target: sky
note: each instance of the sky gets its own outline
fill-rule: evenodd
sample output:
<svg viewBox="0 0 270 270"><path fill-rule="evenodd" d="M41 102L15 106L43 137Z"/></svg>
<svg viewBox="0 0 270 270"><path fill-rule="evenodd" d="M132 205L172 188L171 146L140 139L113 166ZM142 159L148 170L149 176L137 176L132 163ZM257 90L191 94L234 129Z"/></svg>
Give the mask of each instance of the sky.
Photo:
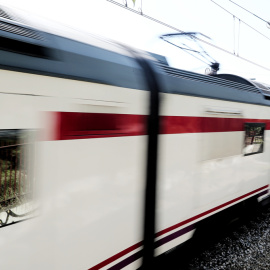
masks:
<svg viewBox="0 0 270 270"><path fill-rule="evenodd" d="M220 63L220 73L231 73L270 84L270 30L264 22L233 4L230 0L136 0L135 7L132 0L114 0L121 4L127 3L128 7L133 8L138 11L142 10L143 14L153 17L181 30L189 32L200 32L211 39L203 38L209 42L257 63L269 69L263 69L213 48L203 43L200 43L210 56ZM0 0L0 5L11 7L22 10L47 20L66 25L77 30L95 34L145 50L166 56L170 65L175 67L200 73L204 73L207 65L177 48L161 40L160 35L177 32L111 3L106 0L48 0L44 1L24 0ZM267 21L270 21L270 0L232 0ZM216 5L214 1L236 16L235 18ZM184 40L175 37L172 41L179 45ZM266 36L264 37L248 27L245 22ZM198 44L194 42L191 46L197 49ZM238 17L241 19L240 25Z"/></svg>

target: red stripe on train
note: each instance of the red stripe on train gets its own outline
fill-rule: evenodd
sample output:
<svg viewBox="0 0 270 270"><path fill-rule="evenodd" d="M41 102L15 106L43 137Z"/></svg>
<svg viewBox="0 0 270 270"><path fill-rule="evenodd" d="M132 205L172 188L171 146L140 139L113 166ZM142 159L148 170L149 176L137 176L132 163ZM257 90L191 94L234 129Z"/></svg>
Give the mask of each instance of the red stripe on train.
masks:
<svg viewBox="0 0 270 270"><path fill-rule="evenodd" d="M55 140L69 140L76 139L97 138L112 137L131 136L146 135L146 115L115 114L95 113L60 112L56 112L56 116L55 118L57 122L56 128L57 130Z"/></svg>
<svg viewBox="0 0 270 270"><path fill-rule="evenodd" d="M140 242L136 244L118 253L111 257L96 265L89 269L90 270L97 270L103 267L120 258L125 255L142 246L142 242Z"/></svg>
<svg viewBox="0 0 270 270"><path fill-rule="evenodd" d="M94 113L62 112L55 112L55 129L54 140L65 140L82 139L129 136L133 136L146 135L146 125L147 115L116 114ZM184 116L160 116L160 134L200 133L209 132L221 132L244 131L244 123L252 122L265 123L268 130L270 129L270 120L266 119L254 119L232 118L200 117Z"/></svg>
<svg viewBox="0 0 270 270"><path fill-rule="evenodd" d="M209 214L219 210L234 203L252 195L269 187L269 185L266 185L262 187L252 191L246 194L229 201L202 213L176 224L157 233L156 232L156 237L160 236L180 227L193 221ZM143 245L142 241L118 253L113 256L94 266L87 270L97 270L109 264L127 254L135 250ZM167 236L159 240L156 242L161 241L162 243L162 239L166 238ZM167 243L166 240L165 243ZM163 244L158 245L159 246Z"/></svg>

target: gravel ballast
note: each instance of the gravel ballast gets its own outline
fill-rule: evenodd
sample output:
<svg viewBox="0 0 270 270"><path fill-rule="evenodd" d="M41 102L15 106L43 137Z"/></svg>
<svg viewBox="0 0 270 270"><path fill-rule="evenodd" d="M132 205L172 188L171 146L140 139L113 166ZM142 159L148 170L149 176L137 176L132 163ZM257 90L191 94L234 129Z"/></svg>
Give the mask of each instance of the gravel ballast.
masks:
<svg viewBox="0 0 270 270"><path fill-rule="evenodd" d="M236 226L235 226L234 231L228 232L226 236L218 241L191 260L189 264L189 269L215 269L246 270L250 269L255 270L270 270L270 206L268 206L263 209L258 209L255 214L246 219Z"/></svg>

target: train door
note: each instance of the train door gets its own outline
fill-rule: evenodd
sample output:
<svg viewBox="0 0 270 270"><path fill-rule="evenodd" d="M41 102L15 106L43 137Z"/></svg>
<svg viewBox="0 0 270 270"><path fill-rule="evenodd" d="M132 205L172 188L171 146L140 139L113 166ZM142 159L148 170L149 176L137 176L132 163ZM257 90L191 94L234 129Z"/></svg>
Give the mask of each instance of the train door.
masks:
<svg viewBox="0 0 270 270"><path fill-rule="evenodd" d="M241 190L241 174L243 173L240 168L243 157L244 129L243 117L244 115L244 109L237 104L230 104L219 100L220 106L216 106L216 101L207 100L208 104L214 104L203 107L204 113L202 120L203 130L201 134L200 156L199 161L200 175L200 179L199 183L200 187L200 196L199 205L202 210L223 204L223 203L232 199L233 194L238 194Z"/></svg>

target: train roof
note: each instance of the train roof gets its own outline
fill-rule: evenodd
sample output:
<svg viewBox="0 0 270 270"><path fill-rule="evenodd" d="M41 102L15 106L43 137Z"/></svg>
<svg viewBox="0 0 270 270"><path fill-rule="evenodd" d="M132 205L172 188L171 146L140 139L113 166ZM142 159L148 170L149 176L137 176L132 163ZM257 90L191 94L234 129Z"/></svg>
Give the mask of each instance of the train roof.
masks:
<svg viewBox="0 0 270 270"><path fill-rule="evenodd" d="M269 85L265 83L260 82L253 80L244 78L236 75L230 74L216 74L215 76L219 78L225 79L231 81L244 84L246 85L253 86L259 89L264 96L269 97L270 97L270 85Z"/></svg>
<svg viewBox="0 0 270 270"><path fill-rule="evenodd" d="M71 79L82 80L106 84L135 89L147 90L144 75L139 65L130 51L126 49L126 46L107 39L66 28L65 29L39 22L35 23L35 19L31 19L21 14L17 15L11 10L0 6L0 68ZM167 62L165 57L158 55L133 49L133 50L152 61L154 65L161 75L160 77L163 83L162 91L164 92L210 98L265 105L270 107L270 87L264 84L242 78L238 76L230 74L219 74L215 76L204 75L170 67Z"/></svg>
<svg viewBox="0 0 270 270"><path fill-rule="evenodd" d="M106 50L128 55L127 51L122 48L121 45L109 39L96 35L78 30L65 25L53 22L25 12L21 10L16 10L2 6L0 4L0 15L1 23L10 23L8 31L11 33L15 33L22 36L36 38L41 39L49 42L49 38L48 35L52 35L76 41L97 47L102 48ZM2 24L0 30L8 30L3 26L6 24ZM31 35L28 34L31 32Z"/></svg>
<svg viewBox="0 0 270 270"><path fill-rule="evenodd" d="M45 75L114 85L122 87L142 89L146 88L144 81L134 77L134 74L141 78L141 68L130 52L125 47L125 45L94 35L77 31L68 27L38 19L33 16L28 16L23 12L0 6L0 66L3 68ZM155 59L144 51L136 50L137 53L152 60Z"/></svg>

